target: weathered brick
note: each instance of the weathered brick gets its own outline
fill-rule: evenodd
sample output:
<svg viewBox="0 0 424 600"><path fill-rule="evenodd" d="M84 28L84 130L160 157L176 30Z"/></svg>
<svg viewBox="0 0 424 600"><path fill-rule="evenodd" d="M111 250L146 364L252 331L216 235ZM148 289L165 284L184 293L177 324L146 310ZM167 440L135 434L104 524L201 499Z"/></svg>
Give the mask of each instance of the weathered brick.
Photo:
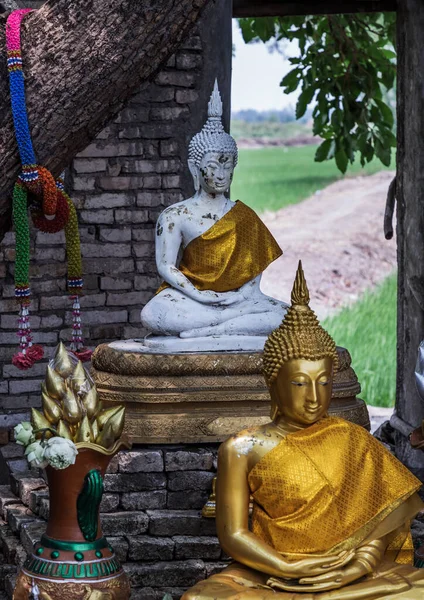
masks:
<svg viewBox="0 0 424 600"><path fill-rule="evenodd" d="M6 464L9 470L9 475L13 473L17 473L22 474L26 473L28 469L28 464L26 458L21 458L23 459L13 459L6 461Z"/></svg>
<svg viewBox="0 0 424 600"><path fill-rule="evenodd" d="M165 157L170 156L176 156L178 155L180 151L180 147L177 140L162 140L160 143L160 152L161 156Z"/></svg>
<svg viewBox="0 0 424 600"><path fill-rule="evenodd" d="M119 460L119 472L126 473L151 472L162 472L164 469L164 465L162 453L160 450L139 449L134 451L125 451L120 453Z"/></svg>
<svg viewBox="0 0 424 600"><path fill-rule="evenodd" d="M23 478L19 480L19 496L23 504L28 507L29 506L30 496L31 492L37 490L45 490L46 486L46 482L40 478Z"/></svg>
<svg viewBox="0 0 424 600"><path fill-rule="evenodd" d="M16 505L19 501L18 497L14 494L13 494L8 485L0 485L0 515L3 519L5 512L5 507L9 505Z"/></svg>
<svg viewBox="0 0 424 600"><path fill-rule="evenodd" d="M195 53L179 52L176 57L176 65L177 69L185 70L198 69L202 64L202 55Z"/></svg>
<svg viewBox="0 0 424 600"><path fill-rule="evenodd" d="M69 297L66 294L61 296L51 296L41 297L40 302L40 310L58 310L72 307Z"/></svg>
<svg viewBox="0 0 424 600"><path fill-rule="evenodd" d="M100 282L100 289L108 291L111 290L117 290L122 291L132 289L133 283L131 279L121 279L110 277L101 277Z"/></svg>
<svg viewBox="0 0 424 600"><path fill-rule="evenodd" d="M122 164L122 171L126 173L175 173L180 171L181 167L180 161L171 159L172 160L163 159L161 160L125 160Z"/></svg>
<svg viewBox="0 0 424 600"><path fill-rule="evenodd" d="M16 556L16 551L19 544L19 538L12 532L10 528L6 526L0 529L0 533L1 551L5 562L14 564ZM2 589L1 582L0 584L0 589Z"/></svg>
<svg viewBox="0 0 424 600"><path fill-rule="evenodd" d="M199 96L199 93L195 90L186 89L184 90L177 90L176 93L176 101L181 104L187 104L192 103L198 100Z"/></svg>
<svg viewBox="0 0 424 600"><path fill-rule="evenodd" d="M115 325L103 325L95 327L90 327L90 340L114 340L122 338L123 325L113 324Z"/></svg>
<svg viewBox="0 0 424 600"><path fill-rule="evenodd" d="M1 329L16 329L17 323L18 318L16 313L12 315L1 315ZM39 328L40 324L40 317L31 314L31 324L33 329ZM17 342L16 341L16 335L15 339L13 343Z"/></svg>
<svg viewBox="0 0 424 600"><path fill-rule="evenodd" d="M117 177L101 177L99 180L99 187L103 190L135 190L140 189L144 187L144 178L140 176L123 176L121 175Z"/></svg>
<svg viewBox="0 0 424 600"><path fill-rule="evenodd" d="M210 560L219 559L221 555L221 548L217 537L203 536L205 537L175 536L173 540L175 544L175 560L181 560L193 558Z"/></svg>
<svg viewBox="0 0 424 600"><path fill-rule="evenodd" d="M104 258L106 259L96 258L98 259L88 259L84 260L84 268L86 273L106 275L115 275L123 273L132 273L134 270L134 260L129 258L125 259Z"/></svg>
<svg viewBox="0 0 424 600"><path fill-rule="evenodd" d="M81 244L81 251L83 256L89 258L106 257L116 257L125 258L131 255L131 249L130 245L126 244L121 244L117 243L115 244L95 243L93 244Z"/></svg>
<svg viewBox="0 0 424 600"><path fill-rule="evenodd" d="M4 380L5 381L0 381L0 394L7 394L9 390L8 383L8 382ZM5 374L4 375L5 377Z"/></svg>
<svg viewBox="0 0 424 600"><path fill-rule="evenodd" d="M132 104L132 105L120 111L118 118L114 122L122 123L126 123L147 122L149 118L149 106L137 105Z"/></svg>
<svg viewBox="0 0 424 600"><path fill-rule="evenodd" d="M115 220L118 225L125 224L129 224L133 223L136 224L145 223L148 219L148 210L129 210L119 209L115 211Z"/></svg>
<svg viewBox="0 0 424 600"><path fill-rule="evenodd" d="M207 578L211 577L212 575L221 573L228 565L230 561L219 561L221 562L205 563L206 573Z"/></svg>
<svg viewBox="0 0 424 600"><path fill-rule="evenodd" d="M12 410L16 411L29 410L31 407L38 408L41 406L41 396L39 392L37 393L39 394L30 396L29 395L15 396L17 395L9 396L5 396L1 398L1 405L4 410Z"/></svg>
<svg viewBox="0 0 424 600"><path fill-rule="evenodd" d="M115 227L111 229L100 228L100 240L104 242L116 244L117 243L122 243L127 242L131 240L131 230L129 227L119 228ZM111 248L114 249L115 245Z"/></svg>
<svg viewBox="0 0 424 600"><path fill-rule="evenodd" d="M26 380L20 379L18 380L11 380L9 383L9 388L10 394L21 394L33 392L40 392L40 380ZM1 416L0 421L1 423Z"/></svg>
<svg viewBox="0 0 424 600"><path fill-rule="evenodd" d="M143 88L142 88L140 92L131 98L131 104L141 103L160 102L169 102L173 100L175 95L175 89L172 87L167 88L158 86L154 84L149 82L149 84Z"/></svg>
<svg viewBox="0 0 424 600"><path fill-rule="evenodd" d="M15 298L12 298L8 299L0 300L0 314L2 314L7 312L11 312L15 313L15 319L16 317L17 304Z"/></svg>
<svg viewBox="0 0 424 600"><path fill-rule="evenodd" d="M129 536L127 538L129 545L128 560L132 561L136 561L140 560L144 562L151 561L169 561L173 559L174 541L170 538L158 538L146 535L138 536L137 537Z"/></svg>
<svg viewBox="0 0 424 600"><path fill-rule="evenodd" d="M103 494L102 500L100 506L100 513L116 512L118 508L119 504L119 494Z"/></svg>
<svg viewBox="0 0 424 600"><path fill-rule="evenodd" d="M186 38L180 47L182 49L192 50L196 50L198 51L202 50L202 40L200 36L201 35L191 35Z"/></svg>
<svg viewBox="0 0 424 600"><path fill-rule="evenodd" d="M120 473L118 474L106 474L104 481L104 487L106 492L122 492L143 491L164 489L166 486L166 476L161 473L138 473L134 474Z"/></svg>
<svg viewBox="0 0 424 600"><path fill-rule="evenodd" d="M98 158L83 159L75 158L72 164L74 170L77 174L84 173L95 173L105 171L108 162L104 159Z"/></svg>
<svg viewBox="0 0 424 600"><path fill-rule="evenodd" d="M33 337L33 342L39 344L53 344L57 343L58 339L58 333L56 332L44 332L36 331L32 333Z"/></svg>
<svg viewBox="0 0 424 600"><path fill-rule="evenodd" d="M28 554L32 552L35 544L40 541L41 537L45 533L46 529L46 523L41 520L35 520L35 521L23 523L20 530L20 540L24 549Z"/></svg>
<svg viewBox="0 0 424 600"><path fill-rule="evenodd" d="M151 175L145 175L143 178L143 187L146 189L156 189L161 187L161 176L159 175L149 174Z"/></svg>
<svg viewBox="0 0 424 600"><path fill-rule="evenodd" d="M153 121L174 121L180 118L186 118L190 115L189 109L185 107L176 106L174 107L162 107L152 108L150 112L150 116Z"/></svg>
<svg viewBox="0 0 424 600"><path fill-rule="evenodd" d="M141 228L133 229L132 232L132 236L134 241L147 242L145 241L151 242L153 243L155 239L155 228L153 227L144 227L146 228Z"/></svg>
<svg viewBox="0 0 424 600"><path fill-rule="evenodd" d="M199 560L177 561L145 564L135 563L128 563L123 567L129 576L131 585L135 587L149 586L156 587L161 585L165 582L170 586L176 586L189 587L204 579L205 569L203 561Z"/></svg>
<svg viewBox="0 0 424 600"><path fill-rule="evenodd" d="M144 258L154 256L154 245L151 243L141 243L139 244L133 244L133 249L135 254L137 258Z"/></svg>
<svg viewBox="0 0 424 600"><path fill-rule="evenodd" d="M214 456L212 452L200 450L165 450L164 454L165 462L165 471L192 471L190 470L205 471L213 469L213 460Z"/></svg>
<svg viewBox="0 0 424 600"><path fill-rule="evenodd" d="M73 177L73 189L77 191L94 191L96 184L96 179L93 177L81 175Z"/></svg>
<svg viewBox="0 0 424 600"><path fill-rule="evenodd" d="M124 327L123 338L126 339L144 338L149 332L144 328L141 325L137 327L135 326L129 325Z"/></svg>
<svg viewBox="0 0 424 600"><path fill-rule="evenodd" d="M195 79L193 73L187 73L179 71L161 71L156 77L155 81L158 85L186 87L194 87Z"/></svg>
<svg viewBox="0 0 424 600"><path fill-rule="evenodd" d="M31 512L28 508L20 504L21 505L8 505L4 507L5 514L5 518L10 528L14 533L19 532L23 524L35 521L35 518Z"/></svg>
<svg viewBox="0 0 424 600"><path fill-rule="evenodd" d="M129 544L125 538L121 536L108 536L108 542L111 546L119 561L123 563L127 561L128 551Z"/></svg>
<svg viewBox="0 0 424 600"><path fill-rule="evenodd" d="M209 498L209 491L195 490L186 490L182 491L168 491L167 508L181 510L185 509L192 510L201 510Z"/></svg>
<svg viewBox="0 0 424 600"><path fill-rule="evenodd" d="M162 188L165 189L172 188L176 188L180 187L181 183L181 177L178 175L164 175L162 178Z"/></svg>
<svg viewBox="0 0 424 600"><path fill-rule="evenodd" d="M136 291L134 292L129 292L120 294L108 293L106 305L109 306L120 306L141 305L147 301L142 291Z"/></svg>
<svg viewBox="0 0 424 600"><path fill-rule="evenodd" d="M114 210L98 210L94 211L88 210L82 210L79 214L80 218L83 223L102 224L112 224L114 221Z"/></svg>
<svg viewBox="0 0 424 600"><path fill-rule="evenodd" d="M168 489L171 491L194 490L210 490L212 486L212 479L216 476L214 472L200 471L189 471L185 472L171 472L168 476Z"/></svg>
<svg viewBox="0 0 424 600"><path fill-rule="evenodd" d="M146 512L149 517L149 534L157 536L192 535L196 536L200 535L202 518L201 513L197 511L179 510L147 510Z"/></svg>
<svg viewBox="0 0 424 600"><path fill-rule="evenodd" d="M121 505L123 509L133 511L151 509L149 510L165 509L167 505L167 494L166 490L152 490L154 491L135 492L123 493L121 496Z"/></svg>
<svg viewBox="0 0 424 600"><path fill-rule="evenodd" d="M88 197L85 202L84 209L102 209L121 208L133 205L133 197L131 194L123 193L100 193L102 194L93 195Z"/></svg>
<svg viewBox="0 0 424 600"><path fill-rule="evenodd" d="M125 310L116 310L112 311L84 311L84 321L86 325L96 325L103 324L120 323L127 322L128 318L128 312ZM70 324L72 321L72 313L66 313L65 319L65 323Z"/></svg>
<svg viewBox="0 0 424 600"><path fill-rule="evenodd" d="M134 288L137 290L156 290L159 286L161 281L159 276L152 277L145 275L135 276L134 283Z"/></svg>
<svg viewBox="0 0 424 600"><path fill-rule="evenodd" d="M55 314L49 314L51 315L41 317L41 328L46 329L57 329L61 327L63 323L63 318L60 317ZM34 365L33 369L36 365Z"/></svg>
<svg viewBox="0 0 424 600"><path fill-rule="evenodd" d="M122 142L116 143L115 141L112 143L99 142L89 145L81 154L80 152L79 157L113 157L120 156L143 155L143 145L140 141L132 142Z"/></svg>
<svg viewBox="0 0 424 600"><path fill-rule="evenodd" d="M44 519L48 521L49 515L49 499L47 498L42 498L40 502L39 509L39 516Z"/></svg>
<svg viewBox="0 0 424 600"><path fill-rule="evenodd" d="M5 364L3 368L3 373L4 377L13 378L31 378L45 375L47 365L46 361L42 363L36 363L28 370L22 370L18 368L11 364Z"/></svg>
<svg viewBox="0 0 424 600"><path fill-rule="evenodd" d="M7 445L1 447L0 451L3 458L7 459L12 458L22 458L24 455L25 448L23 445L12 442L8 442ZM0 486L0 490L3 488ZM1 496L1 491L0 494Z"/></svg>
<svg viewBox="0 0 424 600"><path fill-rule="evenodd" d="M48 488L43 488L45 489L35 490L30 493L29 500L29 507L31 511L35 514L39 515L41 500L49 498L49 492Z"/></svg>
<svg viewBox="0 0 424 600"><path fill-rule="evenodd" d="M141 512L118 512L116 513L104 513L102 516L102 528L105 535L116 535L129 534L136 535L147 532L149 519L146 514Z"/></svg>

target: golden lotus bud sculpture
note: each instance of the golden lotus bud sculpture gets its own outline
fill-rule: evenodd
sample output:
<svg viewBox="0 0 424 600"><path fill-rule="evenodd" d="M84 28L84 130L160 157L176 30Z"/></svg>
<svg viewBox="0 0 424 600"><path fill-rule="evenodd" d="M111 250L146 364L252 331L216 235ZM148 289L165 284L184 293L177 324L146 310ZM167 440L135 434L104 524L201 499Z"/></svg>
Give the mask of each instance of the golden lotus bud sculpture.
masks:
<svg viewBox="0 0 424 600"><path fill-rule="evenodd" d="M26 457L31 464L45 469L49 486L50 512L46 531L29 555L18 576L13 596L14 600L27 600L35 596L49 600L84 600L96 598L112 598L116 600L129 600L130 590L128 579L111 546L103 535L99 515L99 508L103 492L103 478L111 458L123 447L131 447L122 435L125 418L125 409L122 405L107 409L100 404L94 383L82 364L60 344L47 368L45 381L41 387L42 410L32 409L31 423L23 423L15 428L16 441L26 446Z"/></svg>

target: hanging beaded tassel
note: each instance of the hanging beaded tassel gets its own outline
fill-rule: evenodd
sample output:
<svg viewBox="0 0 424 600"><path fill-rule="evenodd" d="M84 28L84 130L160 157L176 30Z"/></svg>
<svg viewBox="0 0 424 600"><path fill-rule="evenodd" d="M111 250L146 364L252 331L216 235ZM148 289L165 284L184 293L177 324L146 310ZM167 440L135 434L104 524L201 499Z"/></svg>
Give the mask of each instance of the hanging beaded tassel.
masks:
<svg viewBox="0 0 424 600"><path fill-rule="evenodd" d="M13 118L16 138L22 165L22 170L15 185L13 195L13 218L16 235L15 294L20 306L18 325L18 335L20 339L20 351L11 359L14 365L22 369L28 369L38 360L42 358L44 353L41 346L33 345L29 316L29 309L31 293L29 283L29 265L30 243L28 217L28 192L31 193L31 214L34 225L43 232L54 233L64 229L65 233L68 264L68 290L74 305L78 304L78 320L78 333L72 339L72 350L82 360L90 360L91 350L84 349L81 328L81 312L78 296L82 294L82 268L77 217L75 208L71 200L64 190L63 181L59 178L56 182L50 172L37 164L30 133L25 102L25 90L20 43L20 27L23 17L33 10L23 9L13 12L8 18L6 27L7 57Z"/></svg>

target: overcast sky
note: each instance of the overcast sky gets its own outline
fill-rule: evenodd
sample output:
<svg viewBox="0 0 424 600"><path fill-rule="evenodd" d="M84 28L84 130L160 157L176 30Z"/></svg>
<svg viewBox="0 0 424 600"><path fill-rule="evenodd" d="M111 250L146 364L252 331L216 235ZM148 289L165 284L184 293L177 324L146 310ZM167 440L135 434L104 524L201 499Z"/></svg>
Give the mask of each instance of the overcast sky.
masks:
<svg viewBox="0 0 424 600"><path fill-rule="evenodd" d="M245 44L236 20L233 18L233 43L235 47L235 57L233 57L232 88L232 111L252 108L258 110L281 109L289 105L295 105L297 97L297 92L288 95L284 94L279 84L284 75L291 69L290 63L280 54L276 52L270 53L264 43L250 44Z"/></svg>

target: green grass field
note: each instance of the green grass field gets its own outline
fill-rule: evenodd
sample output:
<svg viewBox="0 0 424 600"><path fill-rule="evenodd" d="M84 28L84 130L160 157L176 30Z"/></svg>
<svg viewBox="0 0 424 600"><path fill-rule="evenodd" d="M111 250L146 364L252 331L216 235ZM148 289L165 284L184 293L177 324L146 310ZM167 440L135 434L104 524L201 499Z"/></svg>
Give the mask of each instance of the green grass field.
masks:
<svg viewBox="0 0 424 600"><path fill-rule="evenodd" d="M295 121L283 123L273 121L249 122L233 119L231 120L231 133L236 140L239 138L260 138L283 139L283 140L296 138L300 136L312 136L312 128L310 124L302 123Z"/></svg>
<svg viewBox="0 0 424 600"><path fill-rule="evenodd" d="M394 405L395 395L396 369L396 274L389 277L378 287L374 291L366 293L358 302L324 321L323 325L333 337L338 345L346 347L352 355L352 365L362 386L361 398L371 405L389 407Z"/></svg>
<svg viewBox="0 0 424 600"><path fill-rule="evenodd" d="M314 157L317 146L310 146L254 149L241 149L239 155L239 162L234 175L234 182L231 189L232 200L240 199L259 213L268 210L273 211L298 202L304 199L342 177L333 160L320 163L314 162ZM362 170L358 162L348 167L348 175L371 174L384 169L383 165L375 159Z"/></svg>

